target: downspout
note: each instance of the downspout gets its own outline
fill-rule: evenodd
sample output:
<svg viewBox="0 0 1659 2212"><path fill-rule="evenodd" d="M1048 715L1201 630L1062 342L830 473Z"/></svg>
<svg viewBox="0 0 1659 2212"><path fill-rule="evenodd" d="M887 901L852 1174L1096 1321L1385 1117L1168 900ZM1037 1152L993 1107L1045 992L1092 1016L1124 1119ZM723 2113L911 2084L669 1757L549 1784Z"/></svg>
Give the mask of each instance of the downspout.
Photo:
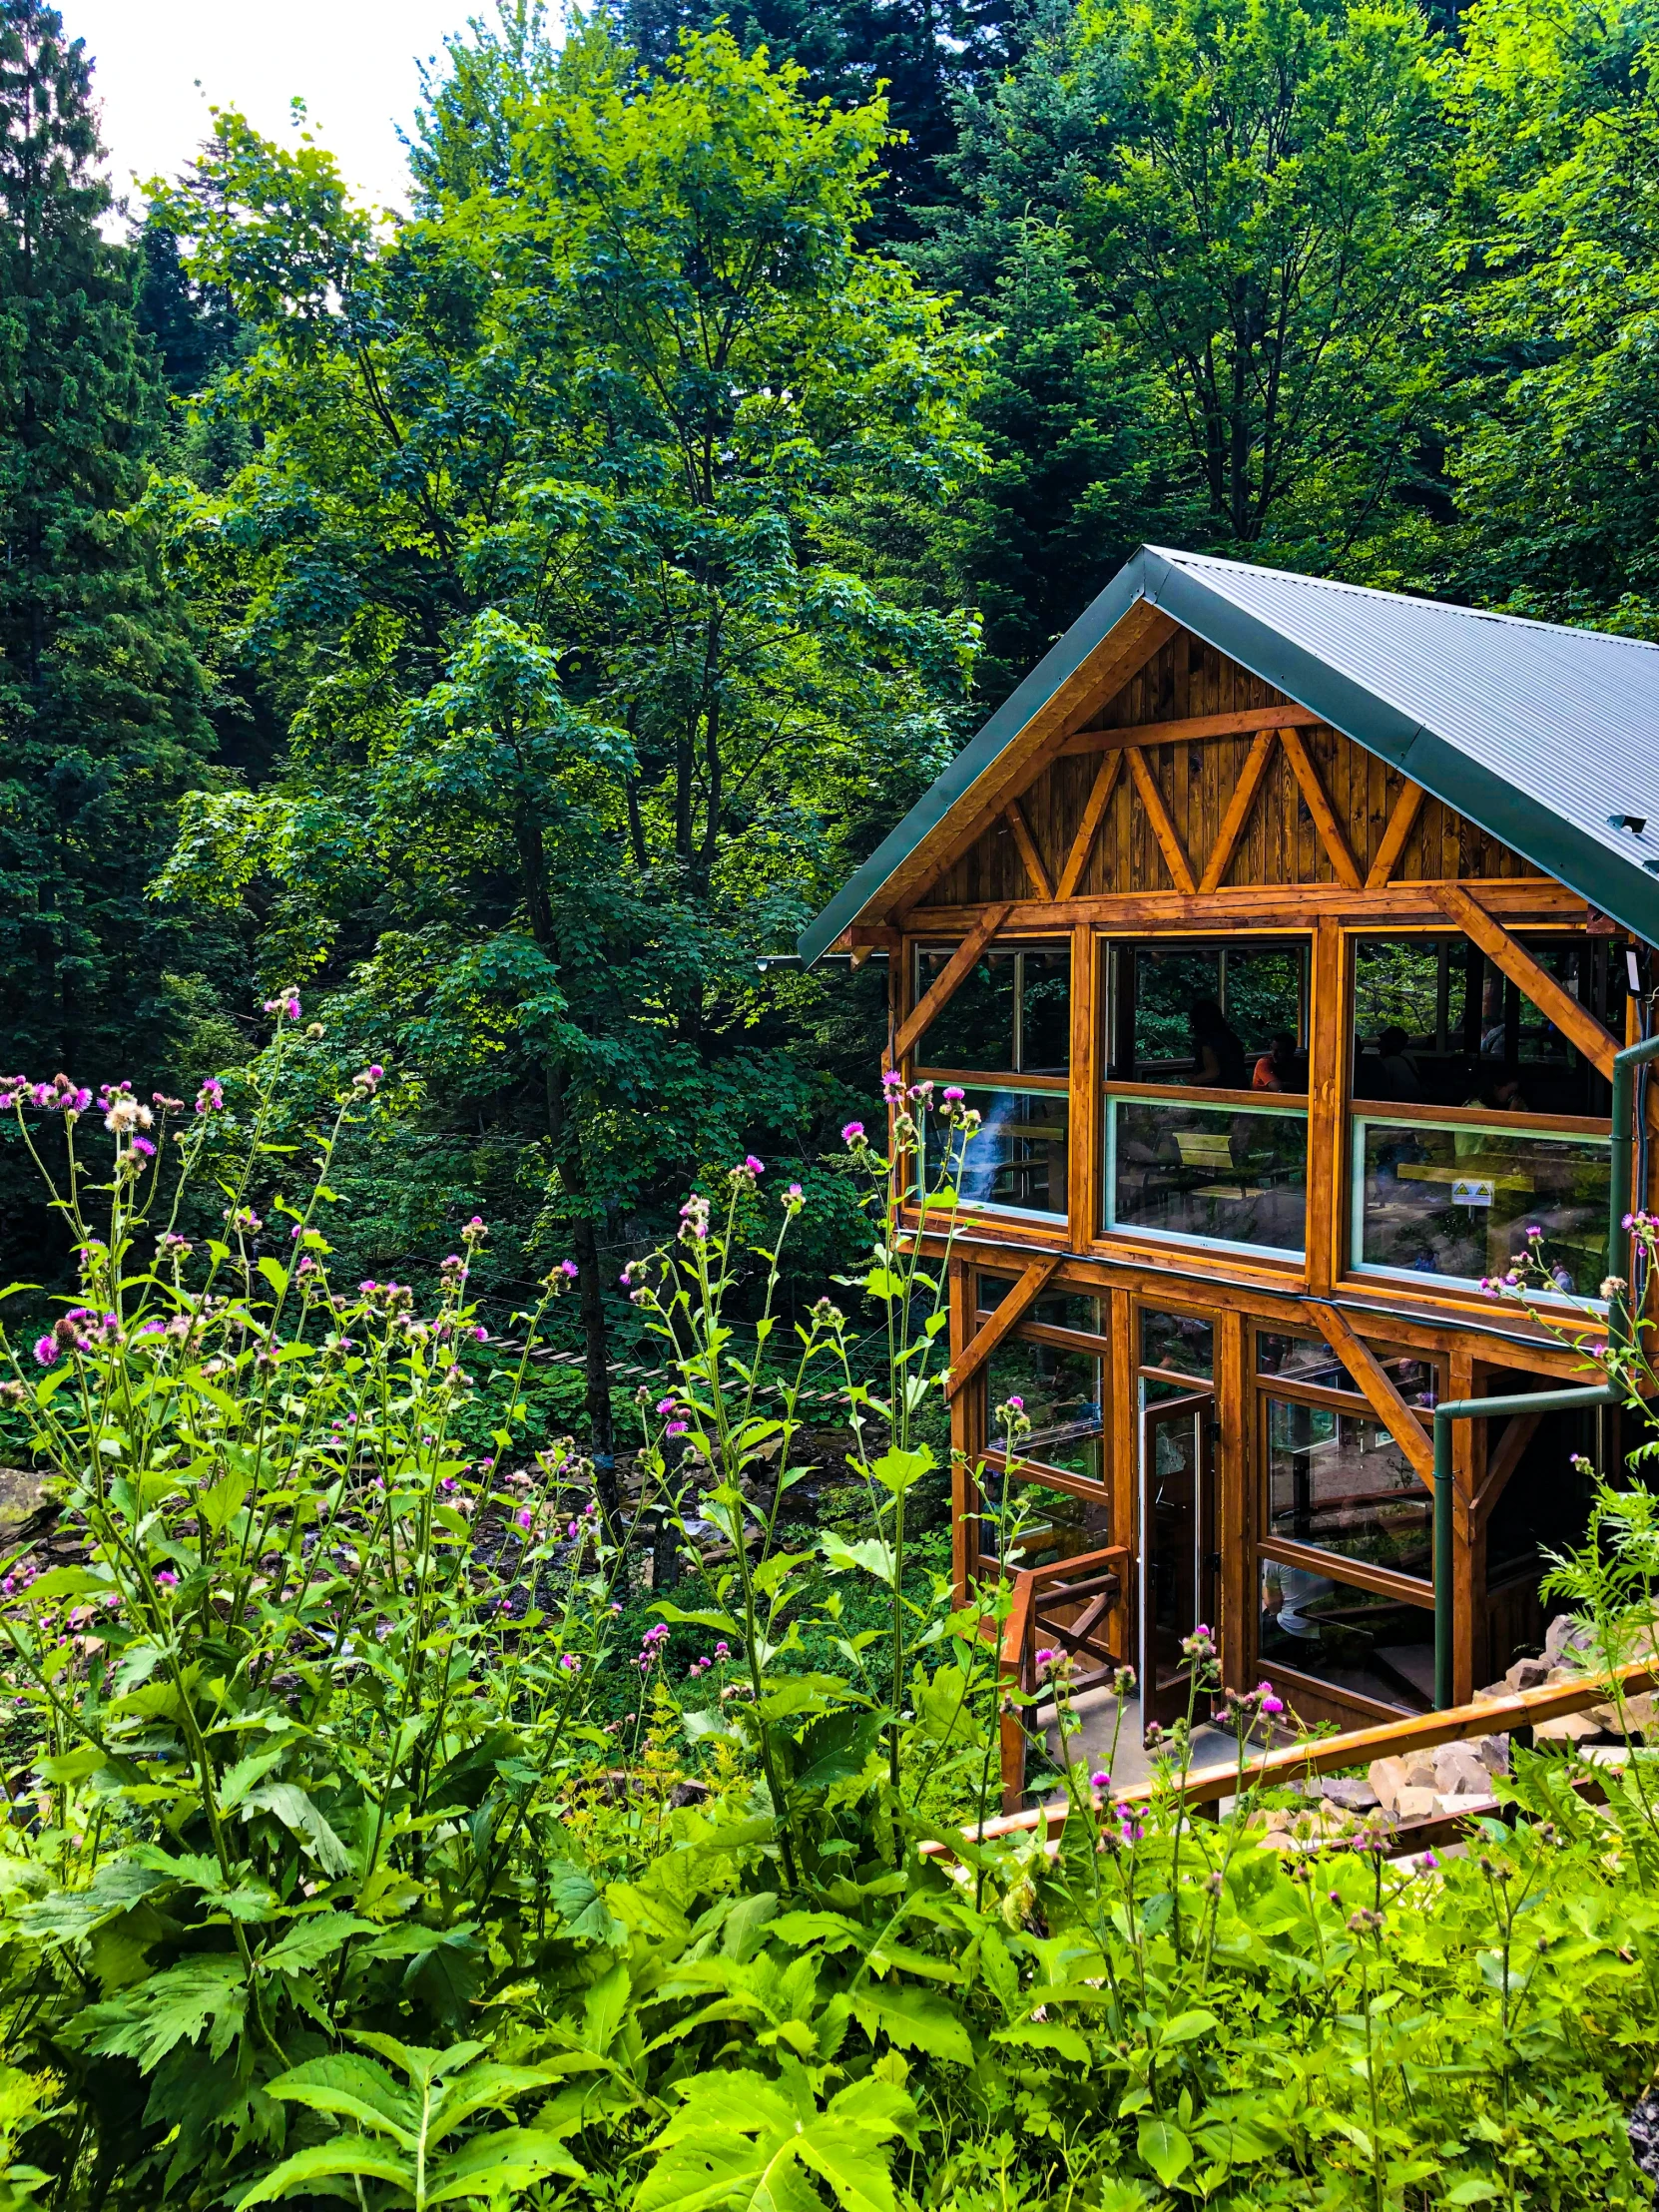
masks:
<svg viewBox="0 0 1659 2212"><path fill-rule="evenodd" d="M1453 1705L1452 1603L1453 1589L1453 1501L1452 1422L1461 1419L1481 1419L1619 1403L1626 1393L1616 1383L1436 1404L1433 1415L1434 1708L1442 1710ZM1658 1035L1615 1053L1612 1074L1608 1244L1608 1274L1630 1284L1631 1244L1629 1228L1634 1130L1634 1080L1636 1067L1659 1058ZM1632 1312L1628 1288L1624 1300L1614 1296L1608 1303L1608 1346L1615 1353L1630 1343Z"/></svg>

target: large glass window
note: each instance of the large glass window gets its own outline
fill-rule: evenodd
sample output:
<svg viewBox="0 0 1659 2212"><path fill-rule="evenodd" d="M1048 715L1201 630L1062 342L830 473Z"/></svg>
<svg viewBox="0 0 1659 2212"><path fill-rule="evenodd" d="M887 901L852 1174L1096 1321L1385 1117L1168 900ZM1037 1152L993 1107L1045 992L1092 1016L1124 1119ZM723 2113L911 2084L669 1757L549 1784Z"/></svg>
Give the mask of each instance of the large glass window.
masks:
<svg viewBox="0 0 1659 2212"><path fill-rule="evenodd" d="M981 1125L968 1142L958 1177L957 1199L965 1207L1064 1220L1067 1212L1069 1100L1064 1088L1030 1090L965 1086L965 1105L981 1114ZM939 1176L954 1127L929 1110L923 1117L926 1174L930 1189Z"/></svg>
<svg viewBox="0 0 1659 2212"><path fill-rule="evenodd" d="M1299 1257L1304 1249L1307 1195L1307 1123L1304 1109L1189 1103L1176 1093L1158 1097L1112 1093L1106 1100L1105 1227L1161 1237Z"/></svg>
<svg viewBox="0 0 1659 2212"><path fill-rule="evenodd" d="M1357 939L1355 946L1355 1053L1352 1086L1356 1099L1552 1116L1601 1116L1610 1110L1606 1080L1517 985L1460 932ZM1532 958L1614 1035L1623 1035L1626 980L1622 947L1610 937L1555 933L1524 936L1520 941Z"/></svg>
<svg viewBox="0 0 1659 2212"><path fill-rule="evenodd" d="M995 946L986 949L924 1032L915 1052L918 1065L941 1071L1064 1075L1070 1063L1070 946L1064 944ZM955 945L919 946L916 955L915 991L918 1002L955 954Z"/></svg>
<svg viewBox="0 0 1659 2212"><path fill-rule="evenodd" d="M1303 1567L1263 1557L1260 1567L1259 1658L1264 1665L1291 1668L1315 1681L1395 1708L1424 1712L1431 1706L1433 1690L1433 1610Z"/></svg>
<svg viewBox="0 0 1659 2212"><path fill-rule="evenodd" d="M1606 1273L1610 1151L1608 1138L1547 1133L1522 1119L1504 1122L1468 1114L1449 1124L1414 1118L1399 1121L1355 1116L1353 1257L1360 1269L1413 1272L1468 1283L1501 1278L1528 1249L1536 1254L1562 1294L1593 1298Z"/></svg>
<svg viewBox="0 0 1659 2212"><path fill-rule="evenodd" d="M1104 1432L1101 1360L1098 1355L1015 1336L996 1349L985 1363L984 1380L987 1441L1000 1445L994 1409L1014 1396L1021 1399L1031 1432L1017 1446L1021 1455L1051 1468L1103 1484L1104 1478Z"/></svg>
<svg viewBox="0 0 1659 2212"><path fill-rule="evenodd" d="M1271 1537L1427 1580L1431 1575L1432 1504L1430 1496L1387 1428L1370 1412L1350 1413L1306 1402L1271 1397L1266 1402L1268 1511L1265 1525Z"/></svg>
<svg viewBox="0 0 1659 2212"><path fill-rule="evenodd" d="M1101 1332L1100 1300L1095 1296L1070 1292L1047 1292L1030 1303L1021 1319L1020 1328L1040 1327L1099 1336ZM1014 1280L982 1273L977 1276L977 1305L979 1313L987 1315L995 1310L1014 1287Z"/></svg>
<svg viewBox="0 0 1659 2212"><path fill-rule="evenodd" d="M1306 1093L1309 996L1309 946L1306 938L1163 941L1113 947L1110 1076L1116 1082L1189 1084L1209 1088Z"/></svg>

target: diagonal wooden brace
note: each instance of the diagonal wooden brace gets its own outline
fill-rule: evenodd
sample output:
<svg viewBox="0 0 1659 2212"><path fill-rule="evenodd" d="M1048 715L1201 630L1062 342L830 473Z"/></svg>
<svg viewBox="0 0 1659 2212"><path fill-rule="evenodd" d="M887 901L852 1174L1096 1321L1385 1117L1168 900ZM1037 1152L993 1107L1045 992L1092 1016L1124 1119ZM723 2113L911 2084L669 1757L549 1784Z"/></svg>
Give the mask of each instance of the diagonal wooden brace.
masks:
<svg viewBox="0 0 1659 2212"><path fill-rule="evenodd" d="M1013 904L1009 900L987 908L899 1028L892 1045L891 1065L898 1065L952 995L1006 919Z"/></svg>
<svg viewBox="0 0 1659 2212"><path fill-rule="evenodd" d="M1432 1494L1434 1478L1432 1443L1424 1429L1371 1350L1356 1334L1343 1314L1336 1308L1316 1301L1312 1307L1332 1347L1377 1415Z"/></svg>
<svg viewBox="0 0 1659 2212"><path fill-rule="evenodd" d="M999 1345L1010 1334L1060 1265L1063 1254L1043 1255L1030 1262L993 1313L953 1362L946 1383L946 1397L953 1400Z"/></svg>

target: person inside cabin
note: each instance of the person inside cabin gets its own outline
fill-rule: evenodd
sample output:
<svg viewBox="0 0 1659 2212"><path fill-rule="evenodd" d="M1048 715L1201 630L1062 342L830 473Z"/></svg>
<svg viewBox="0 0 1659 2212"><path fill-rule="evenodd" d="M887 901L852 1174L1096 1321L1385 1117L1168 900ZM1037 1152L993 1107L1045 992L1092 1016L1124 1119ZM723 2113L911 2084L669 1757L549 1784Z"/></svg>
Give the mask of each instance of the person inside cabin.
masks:
<svg viewBox="0 0 1659 2212"><path fill-rule="evenodd" d="M1423 1094L1420 1072L1410 1052L1408 1034L1397 1025L1383 1029L1379 1045L1381 1070L1389 1099L1405 1102L1420 1102Z"/></svg>
<svg viewBox="0 0 1659 2212"><path fill-rule="evenodd" d="M1216 1000L1204 997L1194 1001L1188 1013L1193 1052L1194 1068L1191 1080L1196 1086L1241 1090L1249 1088L1245 1048Z"/></svg>
<svg viewBox="0 0 1659 2212"><path fill-rule="evenodd" d="M1296 1055L1296 1039L1291 1032L1283 1031L1275 1035L1268 1051L1258 1058L1252 1076L1252 1088L1259 1091L1282 1092L1293 1088L1294 1063Z"/></svg>

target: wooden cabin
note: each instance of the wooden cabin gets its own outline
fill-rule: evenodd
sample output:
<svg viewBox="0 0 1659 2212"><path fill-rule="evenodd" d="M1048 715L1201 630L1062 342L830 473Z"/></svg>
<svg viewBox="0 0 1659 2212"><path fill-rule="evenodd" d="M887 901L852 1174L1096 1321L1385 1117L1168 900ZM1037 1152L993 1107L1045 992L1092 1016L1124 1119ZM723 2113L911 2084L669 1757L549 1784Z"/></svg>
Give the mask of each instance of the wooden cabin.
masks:
<svg viewBox="0 0 1659 2212"><path fill-rule="evenodd" d="M1607 1272L1611 1054L1647 1032L1659 934L1659 647L1155 548L1142 548L801 938L802 957L885 955L891 973L886 1065L962 1089L982 1117L953 1219L950 1269L955 1574L964 1594L994 1557L1018 1485L1021 1576L1066 1593L1072 1650L1137 1666L1148 1720L1186 1709L1182 1638L1200 1621L1217 1629L1227 1683L1270 1681L1304 1719L1353 1727L1424 1710L1434 1697L1430 1407L1587 1381L1583 1360L1500 1282L1530 1242L1565 1302L1597 1299ZM1581 1534L1590 1467L1618 1461L1620 1415L1605 1407L1457 1426L1451 1636L1458 1702L1539 1642L1541 1552ZM1033 1423L1010 1481L993 1415L1015 1396Z"/></svg>

